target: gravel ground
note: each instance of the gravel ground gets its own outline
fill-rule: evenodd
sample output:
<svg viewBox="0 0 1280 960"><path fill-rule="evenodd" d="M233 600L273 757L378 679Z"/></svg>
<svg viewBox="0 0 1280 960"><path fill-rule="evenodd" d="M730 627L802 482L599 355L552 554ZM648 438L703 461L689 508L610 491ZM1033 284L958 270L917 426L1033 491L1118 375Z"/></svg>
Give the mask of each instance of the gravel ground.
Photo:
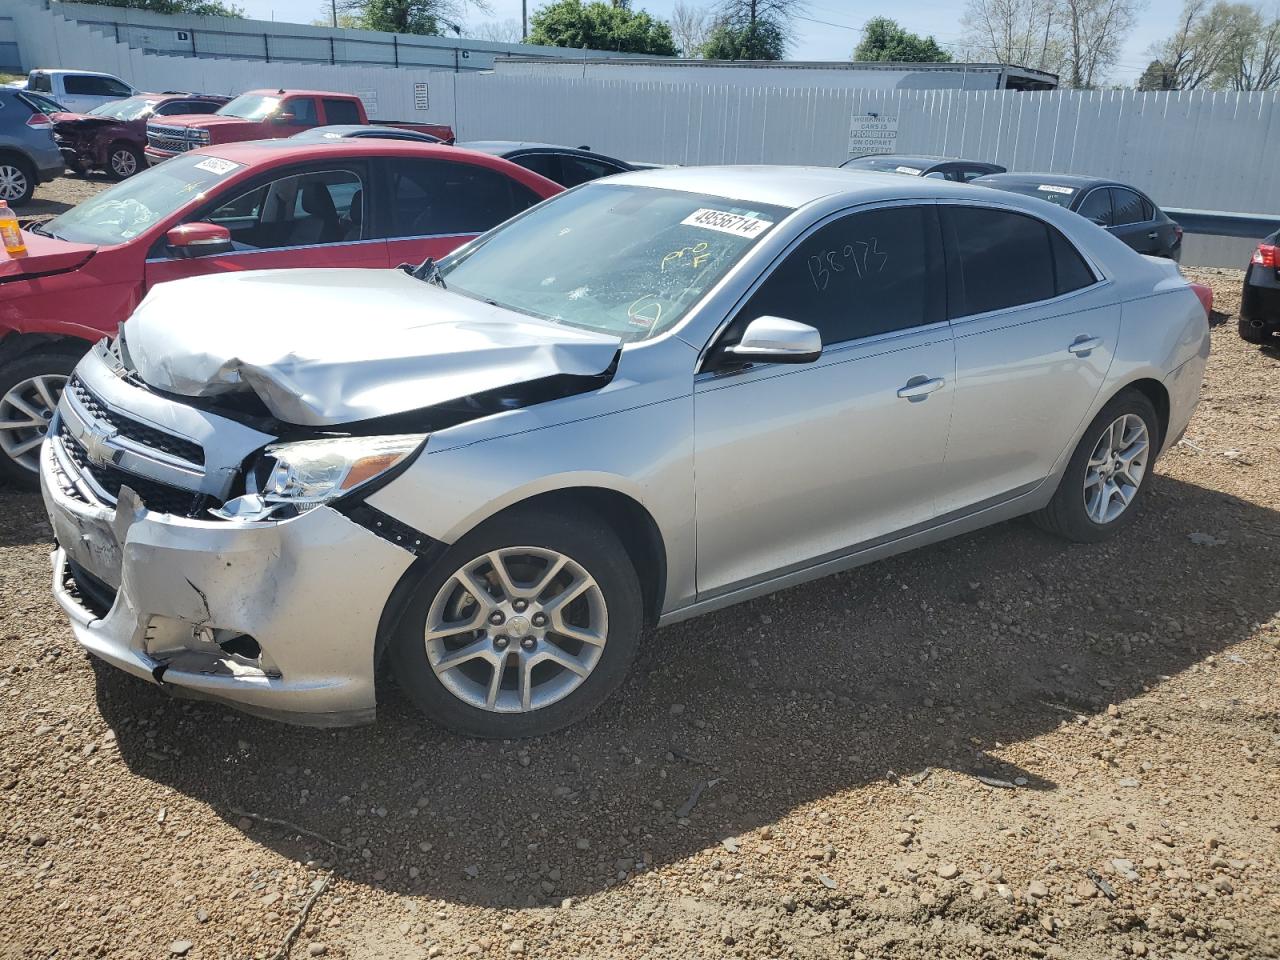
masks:
<svg viewBox="0 0 1280 960"><path fill-rule="evenodd" d="M449 735L419 719L392 687L375 726L344 731L290 729L215 706L168 700L158 689L85 659L48 594L50 532L37 496L0 492L0 957L214 958L633 957L1267 957L1280 955L1280 685L1280 522L1280 354L1245 345L1235 335L1239 272L1187 271L1214 284L1222 314L1201 405L1184 443L1161 462L1141 521L1100 546L1065 545L1020 520L658 632L624 692L589 720L563 733L523 743L477 743Z"/></svg>

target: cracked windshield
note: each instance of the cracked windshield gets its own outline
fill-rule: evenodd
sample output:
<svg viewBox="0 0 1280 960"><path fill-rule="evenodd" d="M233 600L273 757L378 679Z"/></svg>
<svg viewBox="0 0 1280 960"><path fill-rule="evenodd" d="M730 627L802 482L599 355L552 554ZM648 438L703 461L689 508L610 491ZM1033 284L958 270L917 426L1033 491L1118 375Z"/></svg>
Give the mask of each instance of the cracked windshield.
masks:
<svg viewBox="0 0 1280 960"><path fill-rule="evenodd" d="M240 164L207 155L189 155L176 157L138 177L126 180L83 202L38 228L38 232L69 241L109 245L125 242L185 206L201 200L207 189L239 168Z"/></svg>
<svg viewBox="0 0 1280 960"><path fill-rule="evenodd" d="M441 270L450 290L546 319L621 337L625 342L648 339L671 327L762 237L791 210L771 205L738 205L727 199L678 191L618 185L601 185L578 191L515 220L441 265Z"/></svg>

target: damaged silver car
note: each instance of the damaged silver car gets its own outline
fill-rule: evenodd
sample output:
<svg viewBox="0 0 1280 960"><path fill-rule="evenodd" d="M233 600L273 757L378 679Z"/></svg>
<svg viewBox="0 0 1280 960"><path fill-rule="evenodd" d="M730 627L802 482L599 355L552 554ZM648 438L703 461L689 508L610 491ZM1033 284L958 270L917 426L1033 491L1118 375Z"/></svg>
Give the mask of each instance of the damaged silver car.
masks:
<svg viewBox="0 0 1280 960"><path fill-rule="evenodd" d="M580 187L531 209L445 258L410 271L288 270L206 276L155 287L114 341L97 344L71 377L42 453L42 486L56 537L54 592L81 643L99 658L177 695L211 698L293 722L332 725L373 719L376 674L385 670L429 716L453 729L488 738L538 735L580 719L619 687L648 629L1023 514L1078 542L1106 538L1135 519L1158 455L1180 437L1196 404L1209 343L1205 309L1172 264L1145 259L1083 219L1031 198L943 182L811 168L691 168L633 173Z"/></svg>

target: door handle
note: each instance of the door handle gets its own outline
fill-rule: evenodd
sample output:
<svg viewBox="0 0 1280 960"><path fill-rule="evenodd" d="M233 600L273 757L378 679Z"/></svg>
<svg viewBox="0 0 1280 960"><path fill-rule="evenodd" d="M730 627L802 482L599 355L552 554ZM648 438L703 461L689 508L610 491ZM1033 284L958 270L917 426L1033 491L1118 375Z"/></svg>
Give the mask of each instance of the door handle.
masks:
<svg viewBox="0 0 1280 960"><path fill-rule="evenodd" d="M907 399L913 402L926 399L928 395L942 388L945 384L945 380L941 378L928 378L920 376L913 378L905 385L896 391L899 398Z"/></svg>
<svg viewBox="0 0 1280 960"><path fill-rule="evenodd" d="M1083 357L1088 355L1091 351L1100 347L1103 345L1103 339L1096 337L1081 336L1068 346L1068 351L1074 355Z"/></svg>
<svg viewBox="0 0 1280 960"><path fill-rule="evenodd" d="M1149 239L1158 239L1159 235L1158 231L1154 231L1147 234Z"/></svg>

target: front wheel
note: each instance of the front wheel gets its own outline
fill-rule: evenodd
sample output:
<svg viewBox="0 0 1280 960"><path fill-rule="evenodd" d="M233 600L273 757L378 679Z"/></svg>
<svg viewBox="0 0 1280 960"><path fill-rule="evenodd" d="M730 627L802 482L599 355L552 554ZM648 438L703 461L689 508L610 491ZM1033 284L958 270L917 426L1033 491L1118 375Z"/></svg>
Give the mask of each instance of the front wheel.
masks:
<svg viewBox="0 0 1280 960"><path fill-rule="evenodd" d="M18 487L31 490L39 489L38 469L40 449L63 389L79 358L69 353L53 353L35 352L19 356L0 370L0 474Z"/></svg>
<svg viewBox="0 0 1280 960"><path fill-rule="evenodd" d="M571 516L521 510L493 519L457 542L438 562L407 608L391 649L395 678L417 706L433 719L456 732L484 738L516 738L542 735L568 725L587 715L620 686L637 652L643 627L643 607L637 574L624 547L611 529L591 515Z"/></svg>
<svg viewBox="0 0 1280 960"><path fill-rule="evenodd" d="M120 142L112 145L108 154L107 172L115 180L120 181L133 176L140 170L145 168L145 160L140 150L131 144Z"/></svg>
<svg viewBox="0 0 1280 960"><path fill-rule="evenodd" d="M1147 486L1161 438L1158 418L1151 401L1137 390L1127 390L1114 397L1089 425L1073 454L1051 502L1032 518L1040 527L1067 539L1079 542L1096 542L1111 536L1134 520Z"/></svg>
<svg viewBox="0 0 1280 960"><path fill-rule="evenodd" d="M31 200L36 186L36 178L34 170L24 160L11 156L0 156L0 200L4 200L11 206L23 206Z"/></svg>

